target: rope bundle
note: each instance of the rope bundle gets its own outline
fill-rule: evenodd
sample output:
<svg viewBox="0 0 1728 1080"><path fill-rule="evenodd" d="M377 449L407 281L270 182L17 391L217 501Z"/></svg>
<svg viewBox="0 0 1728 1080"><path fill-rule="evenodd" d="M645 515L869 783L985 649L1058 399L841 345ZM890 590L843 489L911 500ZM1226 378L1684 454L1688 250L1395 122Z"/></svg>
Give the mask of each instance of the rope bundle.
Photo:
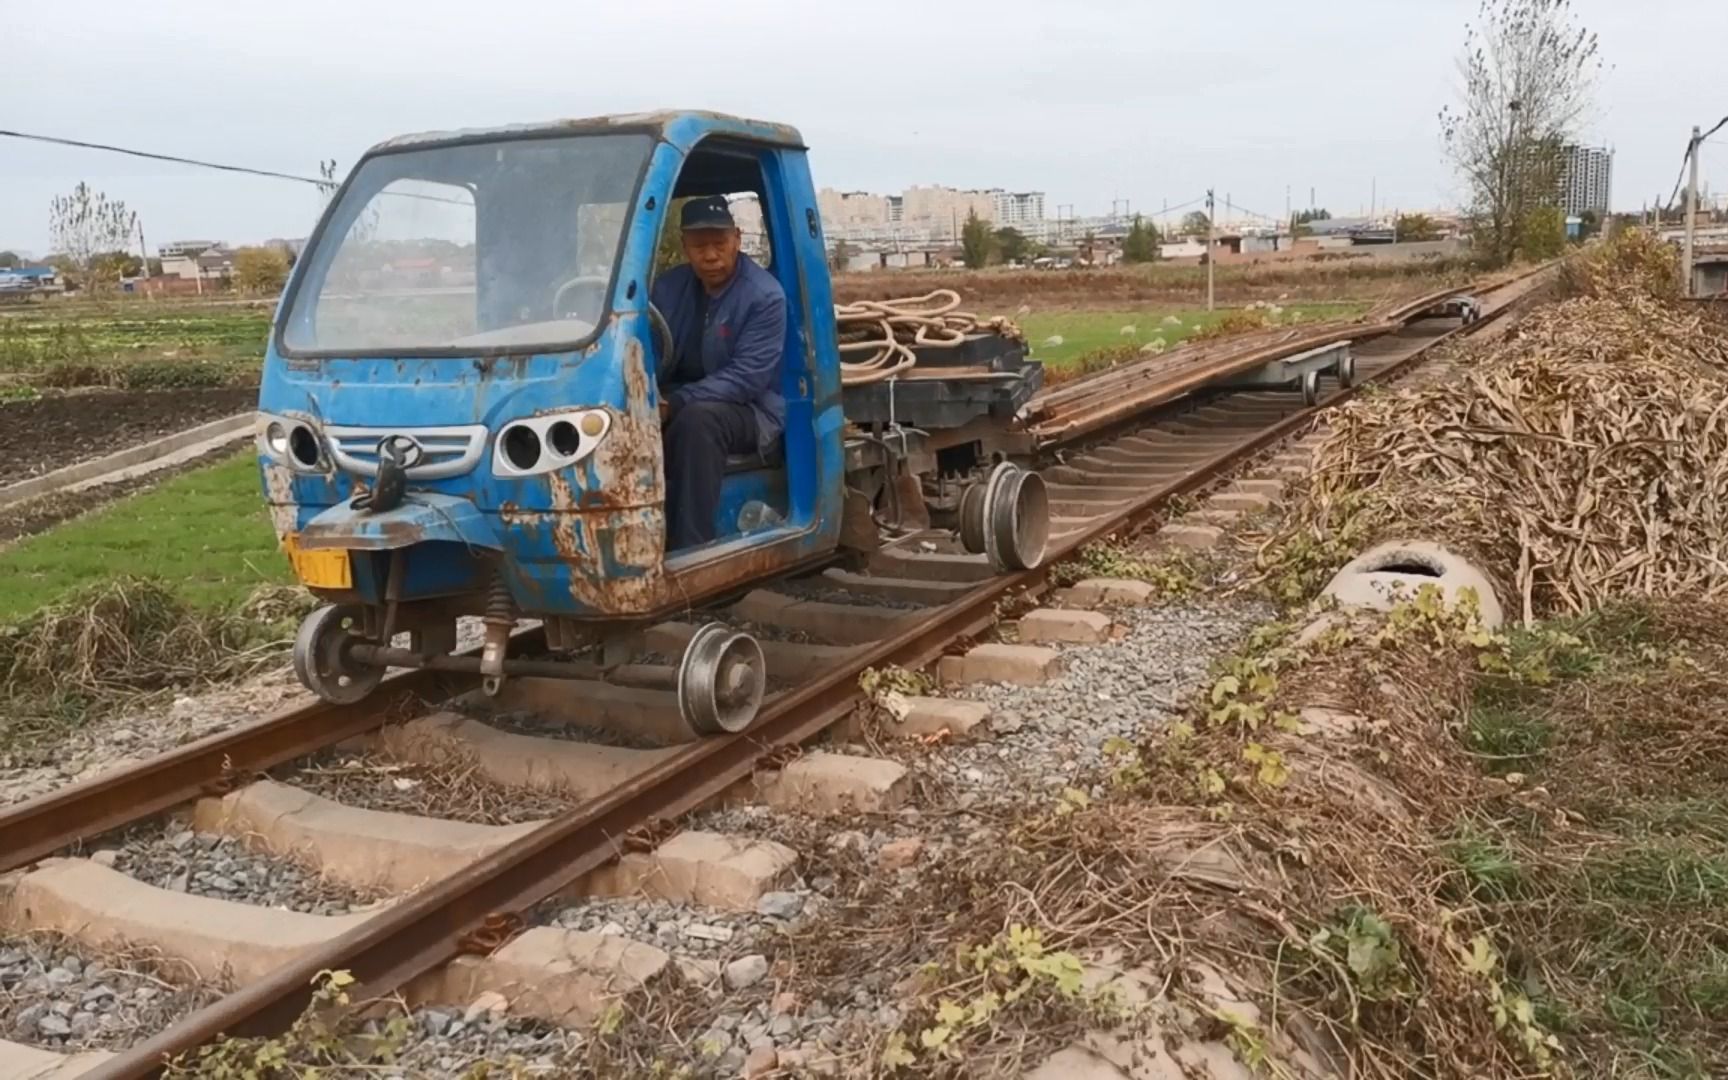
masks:
<svg viewBox="0 0 1728 1080"><path fill-rule="evenodd" d="M953 348L961 345L969 333L992 332L1018 340L1022 338L1020 328L1002 316L982 321L974 314L957 310L962 298L953 290L939 289L921 296L880 301L864 301L836 306L843 385L858 385L886 379L905 372L916 364L915 347ZM866 353L865 359L846 359Z"/></svg>

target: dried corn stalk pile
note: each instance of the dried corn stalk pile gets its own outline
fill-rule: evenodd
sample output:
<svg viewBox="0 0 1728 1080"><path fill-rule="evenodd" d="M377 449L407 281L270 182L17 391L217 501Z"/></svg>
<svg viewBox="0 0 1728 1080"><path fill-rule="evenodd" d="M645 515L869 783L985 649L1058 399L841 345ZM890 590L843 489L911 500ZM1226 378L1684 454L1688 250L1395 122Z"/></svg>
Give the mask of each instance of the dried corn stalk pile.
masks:
<svg viewBox="0 0 1728 1080"><path fill-rule="evenodd" d="M1347 529L1352 515L1370 514L1372 534L1400 533L1453 542L1479 556L1502 583L1511 583L1525 617L1591 610L1613 595L1716 597L1728 593L1728 336L1712 318L1628 289L1548 306L1530 316L1516 335L1482 347L1462 380L1350 403L1320 451L1317 469L1285 540L1304 532L1310 540Z"/></svg>

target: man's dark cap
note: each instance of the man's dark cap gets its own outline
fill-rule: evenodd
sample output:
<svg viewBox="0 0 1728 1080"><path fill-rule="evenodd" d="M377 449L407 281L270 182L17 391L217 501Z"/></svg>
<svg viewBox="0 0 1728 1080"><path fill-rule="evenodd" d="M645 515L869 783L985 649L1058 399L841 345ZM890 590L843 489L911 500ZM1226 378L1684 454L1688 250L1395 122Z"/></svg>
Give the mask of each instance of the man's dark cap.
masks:
<svg viewBox="0 0 1728 1080"><path fill-rule="evenodd" d="M727 199L722 195L689 199L683 206L681 216L681 229L736 228L736 223L730 211Z"/></svg>

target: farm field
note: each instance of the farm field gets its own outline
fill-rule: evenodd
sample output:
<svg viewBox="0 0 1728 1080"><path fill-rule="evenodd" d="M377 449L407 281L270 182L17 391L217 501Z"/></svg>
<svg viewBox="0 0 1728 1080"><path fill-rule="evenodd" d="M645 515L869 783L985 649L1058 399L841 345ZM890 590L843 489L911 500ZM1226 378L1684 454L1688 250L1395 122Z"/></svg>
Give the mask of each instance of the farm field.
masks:
<svg viewBox="0 0 1728 1080"><path fill-rule="evenodd" d="M271 315L270 303L193 304L131 300L96 303L77 301L0 307L0 398L30 397L48 389L92 386L139 390L255 384Z"/></svg>
<svg viewBox="0 0 1728 1080"><path fill-rule="evenodd" d="M1141 346L1160 340L1172 347L1226 318L1233 309L1215 309L1147 307L1099 311L1034 311L1017 319L1031 347L1033 357L1056 369L1066 366L1095 351L1126 346ZM1366 303L1335 302L1331 303L1287 303L1277 317L1284 322L1316 322L1349 317L1368 309Z"/></svg>

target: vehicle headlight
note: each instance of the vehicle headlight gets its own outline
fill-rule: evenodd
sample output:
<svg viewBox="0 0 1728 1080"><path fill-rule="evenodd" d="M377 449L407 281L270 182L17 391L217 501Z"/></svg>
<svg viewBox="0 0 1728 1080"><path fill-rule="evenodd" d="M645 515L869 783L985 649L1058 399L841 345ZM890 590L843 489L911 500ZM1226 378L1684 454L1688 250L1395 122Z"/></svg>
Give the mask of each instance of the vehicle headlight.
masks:
<svg viewBox="0 0 1728 1080"><path fill-rule="evenodd" d="M493 472L501 476L524 476L551 472L578 462L591 454L608 433L611 422L610 414L601 408L555 412L508 422L498 432L494 443Z"/></svg>
<svg viewBox="0 0 1728 1080"><path fill-rule="evenodd" d="M308 422L288 417L260 415L257 431L260 451L275 461L299 471L307 472L322 471L326 465L324 449L316 429Z"/></svg>

